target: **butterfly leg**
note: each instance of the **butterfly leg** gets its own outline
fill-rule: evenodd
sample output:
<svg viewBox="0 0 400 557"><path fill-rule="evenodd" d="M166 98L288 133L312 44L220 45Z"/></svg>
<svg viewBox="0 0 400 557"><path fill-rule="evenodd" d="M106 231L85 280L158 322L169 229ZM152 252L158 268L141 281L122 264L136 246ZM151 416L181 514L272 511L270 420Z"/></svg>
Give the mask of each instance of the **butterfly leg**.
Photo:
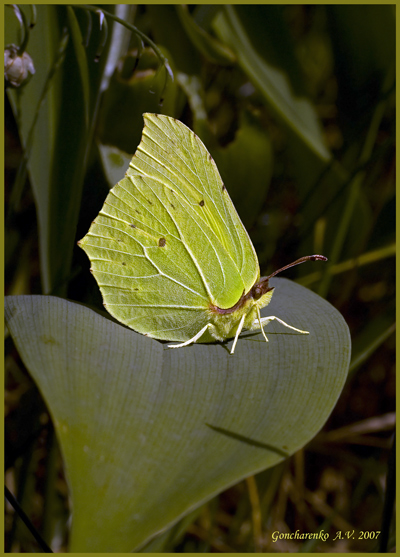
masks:
<svg viewBox="0 0 400 557"><path fill-rule="evenodd" d="M204 333L209 327L213 327L214 326L210 323L209 323L201 329L194 337L180 344L168 345L168 348L180 348L196 342Z"/></svg>
<svg viewBox="0 0 400 557"><path fill-rule="evenodd" d="M309 332L298 329L292 326L291 326L279 318L275 316L271 316L267 317L264 317L259 320L260 325L263 331L263 326L273 320L276 320L286 327L296 331L303 334L309 334Z"/></svg>
<svg viewBox="0 0 400 557"><path fill-rule="evenodd" d="M263 320L262 320L259 308L257 308L258 325L260 328L266 342L270 342L269 341L265 333L263 326Z"/></svg>
<svg viewBox="0 0 400 557"><path fill-rule="evenodd" d="M241 319L238 327L237 330L233 344L231 350L230 355L234 354L235 349L238 338L243 327L244 320L246 315L244 314Z"/></svg>

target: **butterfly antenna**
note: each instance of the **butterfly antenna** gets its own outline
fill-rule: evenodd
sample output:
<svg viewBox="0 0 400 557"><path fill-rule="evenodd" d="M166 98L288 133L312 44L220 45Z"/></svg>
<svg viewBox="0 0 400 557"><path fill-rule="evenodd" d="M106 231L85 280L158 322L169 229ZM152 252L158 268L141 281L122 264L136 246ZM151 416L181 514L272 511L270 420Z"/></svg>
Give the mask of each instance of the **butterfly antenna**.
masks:
<svg viewBox="0 0 400 557"><path fill-rule="evenodd" d="M311 256L306 256L302 257L291 263L275 271L263 280L263 282L275 276L285 270L294 266L298 265L307 261L316 261L318 260L323 261L327 261L327 257L326 257L322 255L309 255Z"/></svg>

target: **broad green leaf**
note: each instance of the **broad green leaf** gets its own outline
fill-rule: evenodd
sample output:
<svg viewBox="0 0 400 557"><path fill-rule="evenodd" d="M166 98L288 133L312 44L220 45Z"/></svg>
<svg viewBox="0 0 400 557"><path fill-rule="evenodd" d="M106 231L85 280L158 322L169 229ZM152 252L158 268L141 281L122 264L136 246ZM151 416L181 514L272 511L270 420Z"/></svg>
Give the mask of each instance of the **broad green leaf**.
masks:
<svg viewBox="0 0 400 557"><path fill-rule="evenodd" d="M59 439L71 492L73 513L70 552L126 552L135 550L221 491L250 475L274 465L306 444L321 428L331 413L346 379L350 355L349 331L341 315L327 302L312 292L285 279L270 279L276 290L267 312L279 315L291 323L309 329L310 335L298 335L273 322L267 326L269 344L260 334L248 333L240 337L235 355L228 355L232 341L225 344L196 345L178 350L167 349L166 345L129 330L80 305L54 297L20 296L6 298L6 322L19 352L42 393L52 415Z"/></svg>

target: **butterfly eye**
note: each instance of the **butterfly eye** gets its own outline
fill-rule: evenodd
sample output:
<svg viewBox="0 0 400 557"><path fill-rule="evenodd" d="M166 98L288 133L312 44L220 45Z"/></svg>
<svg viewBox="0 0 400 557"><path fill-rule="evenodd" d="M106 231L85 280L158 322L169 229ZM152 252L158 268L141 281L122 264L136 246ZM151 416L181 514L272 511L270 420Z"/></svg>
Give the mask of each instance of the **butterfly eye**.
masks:
<svg viewBox="0 0 400 557"><path fill-rule="evenodd" d="M263 293L263 289L261 285L259 284L257 284L253 289L253 299L257 300L261 297Z"/></svg>

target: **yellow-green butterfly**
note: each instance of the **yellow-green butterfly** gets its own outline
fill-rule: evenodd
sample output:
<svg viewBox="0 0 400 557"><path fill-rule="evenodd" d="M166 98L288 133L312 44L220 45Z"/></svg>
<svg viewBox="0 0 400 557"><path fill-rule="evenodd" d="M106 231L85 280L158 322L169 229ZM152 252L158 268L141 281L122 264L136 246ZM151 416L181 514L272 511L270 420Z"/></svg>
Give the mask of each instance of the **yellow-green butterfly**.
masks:
<svg viewBox="0 0 400 557"><path fill-rule="evenodd" d="M196 342L220 341L235 337L231 351L232 355L242 329L260 329L268 342L262 326L273 320L301 333L308 333L289 325L276 316L260 317L260 310L270 302L273 292L268 282L270 278L285 269L308 260L327 260L323 255L306 256L260 280L260 272L256 252L227 192L212 158L199 138L188 128L176 119L159 114L144 114L145 124L141 141L124 178L109 192L102 209L87 234L79 243L91 260L91 269L99 285L106 309L118 320L136 331L157 339L182 342L170 347L177 348Z"/></svg>

